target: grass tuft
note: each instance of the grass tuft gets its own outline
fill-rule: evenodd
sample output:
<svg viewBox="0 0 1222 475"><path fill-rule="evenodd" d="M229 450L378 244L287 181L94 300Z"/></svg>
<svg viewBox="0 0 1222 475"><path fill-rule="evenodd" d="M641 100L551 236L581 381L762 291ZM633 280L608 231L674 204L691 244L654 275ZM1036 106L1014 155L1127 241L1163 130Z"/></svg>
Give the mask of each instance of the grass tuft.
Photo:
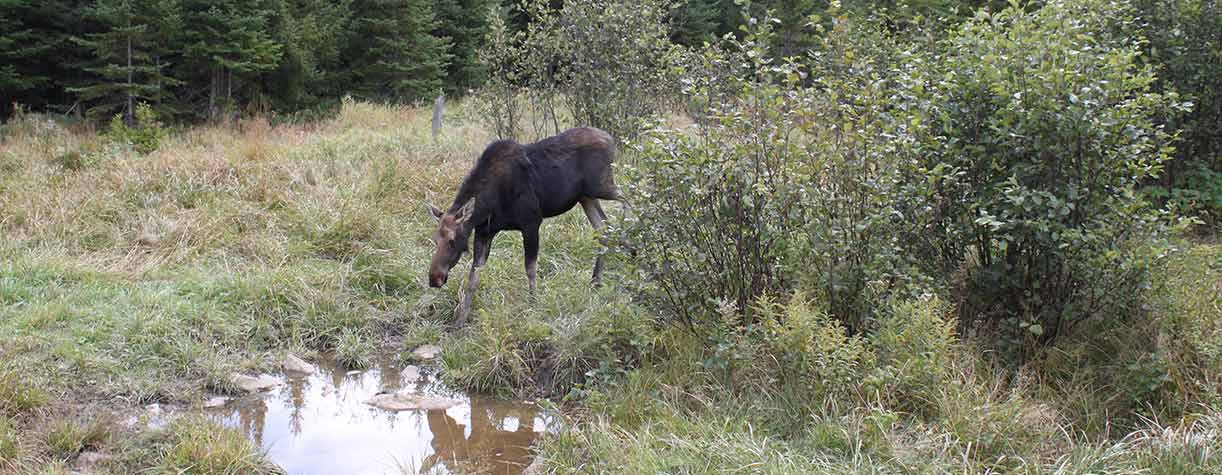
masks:
<svg viewBox="0 0 1222 475"><path fill-rule="evenodd" d="M46 435L46 445L52 457L64 461L70 460L85 450L98 447L106 443L113 429L111 422L103 418L93 418L83 421L76 418L61 418L51 423Z"/></svg>
<svg viewBox="0 0 1222 475"><path fill-rule="evenodd" d="M339 336L335 345L335 353L337 361L345 367L352 369L364 369L372 366L372 356L376 349L374 345L367 337L356 331L345 329Z"/></svg>
<svg viewBox="0 0 1222 475"><path fill-rule="evenodd" d="M169 444L164 448L160 461L154 469L159 473L168 473L202 475L240 475L278 474L283 472L267 461L262 453L250 440L237 430L219 427L214 423L201 417L185 417L175 421L169 428L170 436Z"/></svg>

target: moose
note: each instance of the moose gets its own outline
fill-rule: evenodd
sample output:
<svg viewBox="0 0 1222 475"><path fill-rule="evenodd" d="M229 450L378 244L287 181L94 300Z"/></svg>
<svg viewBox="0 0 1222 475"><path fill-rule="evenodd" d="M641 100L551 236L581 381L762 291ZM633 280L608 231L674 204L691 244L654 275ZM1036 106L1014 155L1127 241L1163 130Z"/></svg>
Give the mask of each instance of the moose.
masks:
<svg viewBox="0 0 1222 475"><path fill-rule="evenodd" d="M430 204L425 205L439 224L432 237L435 247L428 274L430 288L439 288L445 284L450 272L467 250L470 237L474 233L474 246L469 278L456 313L455 326L464 326L471 309L472 298L479 281L478 270L486 263L494 237L501 231L516 230L522 234L529 291L533 295L536 284L536 267L539 250L539 228L543 219L563 214L580 203L592 227L600 231L607 217L598 200L612 200L627 204L614 183L612 167L615 151L614 139L606 132L593 128L574 128L534 143L523 145L511 140L494 141L485 149L461 184L452 205L444 212ZM592 284L598 286L603 264L601 253L594 262Z"/></svg>

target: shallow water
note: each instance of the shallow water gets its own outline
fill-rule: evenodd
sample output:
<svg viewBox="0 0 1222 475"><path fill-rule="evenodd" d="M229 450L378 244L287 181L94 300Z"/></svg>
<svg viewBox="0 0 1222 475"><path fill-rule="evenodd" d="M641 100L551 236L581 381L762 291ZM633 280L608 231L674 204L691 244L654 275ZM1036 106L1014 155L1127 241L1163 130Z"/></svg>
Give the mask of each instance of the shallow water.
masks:
<svg viewBox="0 0 1222 475"><path fill-rule="evenodd" d="M534 404L473 397L447 390L426 373L416 382L404 381L399 369L385 362L365 371L348 371L324 362L312 376L285 375L285 384L268 392L239 399L207 412L224 424L239 429L261 444L270 459L291 474L448 474L460 467L466 472L506 475L520 475L533 457L529 447L539 433L547 430L550 421ZM463 403L446 410L391 412L364 403L380 391L395 391L401 388L451 398Z"/></svg>

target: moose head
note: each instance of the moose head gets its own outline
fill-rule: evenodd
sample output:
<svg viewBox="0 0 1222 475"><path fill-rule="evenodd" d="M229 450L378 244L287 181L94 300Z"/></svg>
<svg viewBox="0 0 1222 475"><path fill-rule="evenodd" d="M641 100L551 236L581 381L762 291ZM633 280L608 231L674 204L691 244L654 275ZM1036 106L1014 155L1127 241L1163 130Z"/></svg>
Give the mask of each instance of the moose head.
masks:
<svg viewBox="0 0 1222 475"><path fill-rule="evenodd" d="M446 283L450 271L459 261L463 253L468 250L469 236L471 229L469 223L475 207L475 199L471 198L454 213L443 212L431 204L425 204L429 212L439 224L438 228L432 237L435 244L435 252L430 264L429 275L429 287L439 288Z"/></svg>

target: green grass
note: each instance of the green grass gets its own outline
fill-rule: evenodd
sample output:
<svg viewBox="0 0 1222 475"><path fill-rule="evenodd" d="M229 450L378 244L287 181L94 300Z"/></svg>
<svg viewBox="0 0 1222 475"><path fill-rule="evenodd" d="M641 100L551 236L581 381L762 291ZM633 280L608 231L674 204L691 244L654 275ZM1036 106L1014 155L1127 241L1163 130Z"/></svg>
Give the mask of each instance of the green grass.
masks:
<svg viewBox="0 0 1222 475"><path fill-rule="evenodd" d="M1222 385L1221 245L1186 242L1163 272L1148 324L1108 328L1084 344L1060 346L1022 369L1001 368L944 320L946 305L933 301L897 303L897 316L874 335L847 339L812 311L788 316L767 341L726 334L716 341L658 323L658 316L623 290L625 256L609 255L604 285L594 290L588 284L599 243L579 210L544 222L537 294L527 294L519 235L505 232L493 246L468 328L448 329L469 263L465 259L443 290L425 286L433 226L421 203L446 204L474 158L491 138L468 105L458 103L439 142L429 138L428 111L348 102L337 118L319 124L273 127L256 120L237 128L197 127L175 133L148 157L125 154L95 135L54 128L6 137L0 149L0 267L0 473L64 472L82 450L98 450L116 456L108 466L117 473L268 473L271 469L245 437L197 418L182 419L163 430L121 428L112 422L150 402L198 403L208 392L229 392L232 372L273 370L283 352L335 355L345 366L364 367L386 355L405 361L418 345L440 343L442 378L460 388L507 396L549 396L561 406L566 426L540 446L549 473L1220 473Z"/></svg>
<svg viewBox="0 0 1222 475"><path fill-rule="evenodd" d="M52 423L46 435L46 445L53 457L62 460L69 460L87 449L100 447L107 442L111 428L111 423L105 419L93 418L92 420L84 421L72 419L59 419Z"/></svg>
<svg viewBox="0 0 1222 475"><path fill-rule="evenodd" d="M214 423L199 417L187 417L175 421L169 430L169 437L162 449L161 458L152 469L158 473L213 475L252 475L281 473L277 468L267 463L258 448L242 433L234 429L217 427Z"/></svg>

